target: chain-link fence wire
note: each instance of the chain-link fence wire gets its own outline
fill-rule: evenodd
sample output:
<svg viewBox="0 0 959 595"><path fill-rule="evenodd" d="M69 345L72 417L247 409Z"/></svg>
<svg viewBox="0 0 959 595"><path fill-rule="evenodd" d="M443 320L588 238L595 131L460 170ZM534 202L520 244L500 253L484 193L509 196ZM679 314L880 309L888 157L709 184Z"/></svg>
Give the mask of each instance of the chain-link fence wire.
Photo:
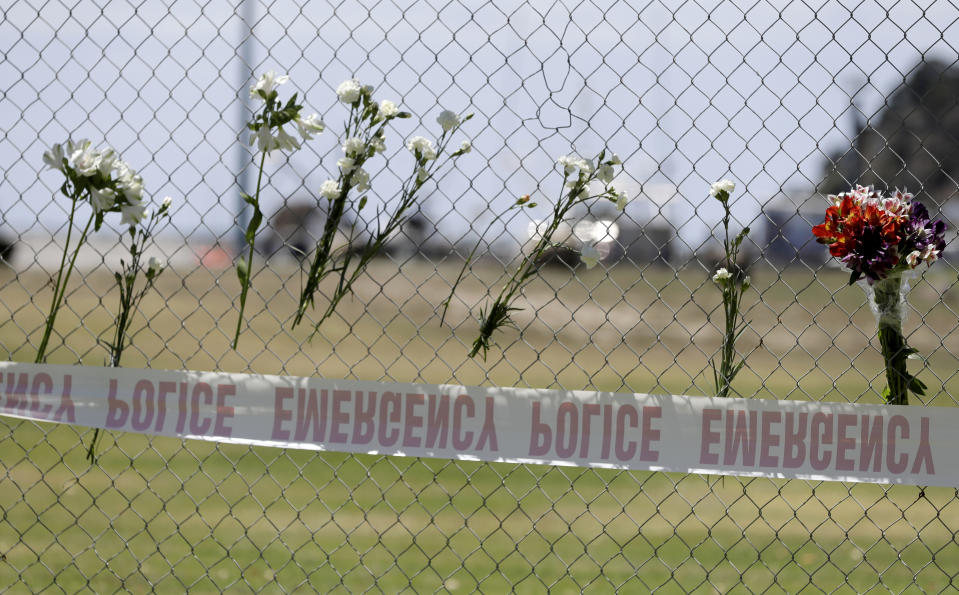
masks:
<svg viewBox="0 0 959 595"><path fill-rule="evenodd" d="M5 358L31 362L38 346L69 214L55 172L43 170L41 155L51 144L85 137L114 147L144 176L149 196L175 198L174 217L151 251L171 264L144 303L123 365L282 374L394 381L528 386L702 395L712 391L710 362L720 345L720 297L710 277L719 259L720 206L706 194L710 181L735 179L734 227L751 227L744 263L754 281L744 308L748 328L738 345L749 361L733 387L742 397L877 402L884 381L873 320L862 292L829 263L808 229L822 218L826 195L858 182L908 189L947 221L956 201L958 9L952 2L448 2L270 3L13 0L0 21L2 217L6 268L0 272L0 338ZM952 591L959 582L959 504L954 490L629 472L316 453L110 434L95 465L83 458L90 430L3 419L0 581L4 591L196 590L611 591ZM387 205L412 163L403 145L411 134L437 135L440 109L477 113L462 133L475 148L431 186L421 208L311 342L309 325L289 329L303 275L295 251L309 245L325 217L317 190L340 155L336 137L345 113L332 90L354 75L417 116L389 129L387 154L374 169L370 208L351 214L361 228L373 225L375 206ZM567 152L592 157L606 145L622 157L625 173L615 182L633 197L624 213L595 204L570 220L569 247L598 243L603 265L587 271L572 252L558 249L522 297L515 327L501 332L486 362L465 357L478 328L475 317L505 279L561 188L554 158ZM243 96L254 75L269 70L288 73L305 105L322 114L330 129L298 152L269 160L263 202L267 212L240 349L228 347L237 314L238 283L232 267L242 239L240 189L251 190L252 157L241 129L251 114ZM108 224L82 253L49 350L49 362L103 365L117 298L112 275L119 262L118 229ZM913 282L906 335L925 358L920 376L931 388L920 405L953 406L959 388L955 272L950 243L945 259ZM437 312L475 242L481 246L441 325ZM507 209L522 194L533 194L537 210Z"/></svg>

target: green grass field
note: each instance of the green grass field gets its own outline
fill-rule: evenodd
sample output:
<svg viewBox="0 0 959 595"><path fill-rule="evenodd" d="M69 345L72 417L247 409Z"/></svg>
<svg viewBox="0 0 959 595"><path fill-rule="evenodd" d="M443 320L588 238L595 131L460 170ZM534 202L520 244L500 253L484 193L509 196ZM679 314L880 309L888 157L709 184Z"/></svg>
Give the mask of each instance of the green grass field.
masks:
<svg viewBox="0 0 959 595"><path fill-rule="evenodd" d="M319 453L109 434L93 467L84 459L88 429L0 419L0 495L0 591L231 591L544 592L822 592L937 592L959 590L959 500L955 490L679 475ZM578 275L551 270L529 288L515 329L502 333L487 362L466 360L485 288L501 284L501 269L481 266L454 300L445 327L435 313L458 269L417 263L398 268L382 261L321 334L308 343L310 329L285 327L295 305L296 275L287 269L262 269L246 311L252 316L237 354L228 349L235 320L235 277L229 270L218 279L205 270L166 272L156 295L148 299L125 365L408 381L707 394L710 390L709 358L719 345L719 333L709 318L720 299L704 271L620 268ZM796 270L785 274L756 270L747 312L751 327L740 344L750 361L734 387L747 397L878 402L881 360L872 337L872 318L858 287L844 288L845 274ZM925 403L951 407L959 390L955 275L945 265L918 282L909 299L915 309L905 327L911 343L929 358L921 376L931 388ZM102 365L107 350L96 341L111 327L111 277L96 272L68 297L49 362ZM50 294L40 273L0 273L0 346L14 361L32 361Z"/></svg>

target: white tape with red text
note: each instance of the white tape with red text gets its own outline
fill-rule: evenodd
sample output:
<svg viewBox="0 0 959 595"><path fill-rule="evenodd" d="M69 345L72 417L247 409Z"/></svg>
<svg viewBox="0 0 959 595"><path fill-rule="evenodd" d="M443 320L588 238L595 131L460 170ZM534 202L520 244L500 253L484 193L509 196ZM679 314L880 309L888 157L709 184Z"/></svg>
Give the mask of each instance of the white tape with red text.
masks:
<svg viewBox="0 0 959 595"><path fill-rule="evenodd" d="M146 434L281 447L346 452L700 473L959 487L959 409L790 401L756 400L532 389L389 383L210 372L81 367L0 362L0 415Z"/></svg>

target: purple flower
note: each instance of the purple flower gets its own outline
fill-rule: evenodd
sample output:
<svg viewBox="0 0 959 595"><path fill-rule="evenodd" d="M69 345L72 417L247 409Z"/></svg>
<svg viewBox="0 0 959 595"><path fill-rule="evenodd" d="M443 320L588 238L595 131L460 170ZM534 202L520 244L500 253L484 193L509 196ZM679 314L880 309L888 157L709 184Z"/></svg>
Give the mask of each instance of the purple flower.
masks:
<svg viewBox="0 0 959 595"><path fill-rule="evenodd" d="M902 253L907 254L918 253L909 263L910 266L918 266L919 262L931 262L937 259L945 247L945 224L941 219L931 220L927 209L921 202L911 202L908 219L900 229Z"/></svg>

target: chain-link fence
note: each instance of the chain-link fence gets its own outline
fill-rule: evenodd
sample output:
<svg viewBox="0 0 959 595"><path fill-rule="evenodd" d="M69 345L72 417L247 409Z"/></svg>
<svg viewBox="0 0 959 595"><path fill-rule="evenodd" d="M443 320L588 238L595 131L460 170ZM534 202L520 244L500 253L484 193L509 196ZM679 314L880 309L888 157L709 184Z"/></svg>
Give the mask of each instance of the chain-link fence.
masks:
<svg viewBox="0 0 959 595"><path fill-rule="evenodd" d="M959 8L947 1L524 2L172 2L13 0L0 19L0 155L4 268L0 272L0 337L4 359L34 361L70 214L57 173L43 168L42 155L52 144L83 137L115 147L143 176L149 197L173 196L175 213L150 253L171 263L141 307L123 363L132 367L229 371L371 380L712 395L711 365L721 342L721 297L710 277L720 259L720 206L706 191L714 179L736 180L732 226L751 227L741 265L753 278L742 308L749 327L737 343L748 362L733 386L741 397L876 403L884 383L874 320L860 288L847 286L848 273L831 265L809 228L822 220L826 196L858 182L907 189L947 222L957 203ZM95 465L84 458L92 430L2 419L0 587L18 591L508 591L953 591L959 587L959 502L955 490L512 465L308 452L112 434L104 437ZM350 215L360 229L375 226L374 206L389 204L410 158L403 144L413 134L436 134L440 109L477 114L462 130L474 148L428 188L419 208L312 341L309 326L289 329L304 274L297 252L313 242L326 216L317 190L340 156L336 134L346 113L333 90L353 75L415 114L388 130L386 153L374 167L370 208ZM516 327L502 331L487 360L467 358L480 311L501 286L562 186L554 158L572 152L592 157L605 146L622 156L625 173L615 182L633 197L626 209L583 207L569 222L569 252L557 247L517 304ZM305 105L323 115L329 129L298 152L268 159L262 202L266 216L241 345L231 350L239 287L233 263L243 246L241 190L251 191L256 171L244 131L252 76L268 70L287 73ZM115 312L119 230L109 220L81 253L47 354L50 363L104 365ZM930 388L917 405L954 406L959 387L956 271L950 241L943 260L914 280L905 332L924 358L920 376ZM439 313L468 252L481 245L441 324ZM585 242L599 246L602 266L586 270L574 251ZM541 205L533 209L508 209L525 193Z"/></svg>

